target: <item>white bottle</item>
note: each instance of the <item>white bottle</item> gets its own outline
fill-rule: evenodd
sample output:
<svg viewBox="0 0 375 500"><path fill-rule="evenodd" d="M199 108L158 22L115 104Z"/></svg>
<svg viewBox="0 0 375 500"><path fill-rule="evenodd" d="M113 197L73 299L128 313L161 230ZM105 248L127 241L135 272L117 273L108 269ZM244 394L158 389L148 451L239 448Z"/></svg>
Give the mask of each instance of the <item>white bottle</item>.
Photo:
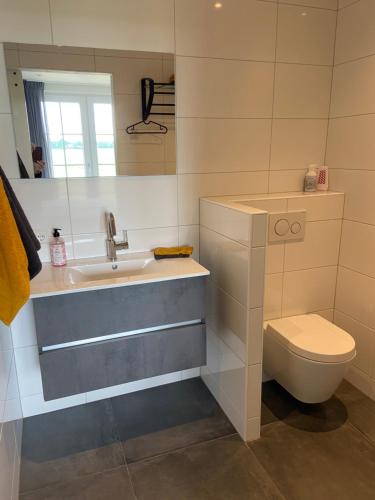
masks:
<svg viewBox="0 0 375 500"><path fill-rule="evenodd" d="M67 262L66 251L64 239L60 236L60 232L59 234L60 229L54 228L52 237L49 244L50 246L50 252L51 262L52 266L58 267L65 266Z"/></svg>
<svg viewBox="0 0 375 500"><path fill-rule="evenodd" d="M316 191L317 181L317 173L316 171L317 165L313 164L310 164L304 180L304 191L307 192L314 192Z"/></svg>
<svg viewBox="0 0 375 500"><path fill-rule="evenodd" d="M326 166L319 166L317 170L317 190L322 191L327 191L328 189L328 167Z"/></svg>

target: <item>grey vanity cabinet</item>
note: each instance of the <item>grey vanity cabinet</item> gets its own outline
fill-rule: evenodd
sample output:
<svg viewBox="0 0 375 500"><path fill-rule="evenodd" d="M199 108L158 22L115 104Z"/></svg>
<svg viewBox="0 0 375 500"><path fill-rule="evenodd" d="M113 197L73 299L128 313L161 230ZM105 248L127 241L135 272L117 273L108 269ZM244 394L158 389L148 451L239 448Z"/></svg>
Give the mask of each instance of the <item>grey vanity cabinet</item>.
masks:
<svg viewBox="0 0 375 500"><path fill-rule="evenodd" d="M45 401L186 369L206 365L205 299L205 276L160 282L55 295L33 299L37 338L40 356L40 363Z"/></svg>

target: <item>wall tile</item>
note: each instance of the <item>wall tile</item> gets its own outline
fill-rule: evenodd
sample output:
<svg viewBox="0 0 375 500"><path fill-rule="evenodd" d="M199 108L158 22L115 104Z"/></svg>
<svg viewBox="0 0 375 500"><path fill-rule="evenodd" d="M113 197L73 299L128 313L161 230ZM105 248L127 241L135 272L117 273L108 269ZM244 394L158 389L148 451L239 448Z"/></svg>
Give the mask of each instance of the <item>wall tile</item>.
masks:
<svg viewBox="0 0 375 500"><path fill-rule="evenodd" d="M247 312L245 307L236 300L221 289L212 280L208 280L207 287L207 323L210 329L218 335L223 342L244 362L246 362L247 321Z"/></svg>
<svg viewBox="0 0 375 500"><path fill-rule="evenodd" d="M199 261L199 225L189 225L187 226L179 226L178 230L179 232L179 245L184 246L184 245L193 246L193 252L192 256L195 260Z"/></svg>
<svg viewBox="0 0 375 500"><path fill-rule="evenodd" d="M371 0L362 0L359 2L354 3L347 8L339 11L337 22L337 30L335 54L335 64L367 56L375 53L375 34L373 28L373 21L375 14L375 3Z"/></svg>
<svg viewBox="0 0 375 500"><path fill-rule="evenodd" d="M10 113L11 111L9 97L7 79L6 66L4 54L4 45L0 42L0 113Z"/></svg>
<svg viewBox="0 0 375 500"><path fill-rule="evenodd" d="M214 9L211 0L176 0L176 52L180 55L247 60L273 61L275 56L276 18L277 7L275 4L250 0L227 0L223 9ZM233 26L237 27L233 31Z"/></svg>
<svg viewBox="0 0 375 500"><path fill-rule="evenodd" d="M131 0L120 1L110 0L105 5L99 0L83 0L78 3L72 0L61 2L57 0L51 0L51 12L54 43L58 45L73 45L85 47L96 47L114 49L141 50L163 52L174 52L173 0L160 0L156 3L152 0L140 0L135 3Z"/></svg>
<svg viewBox="0 0 375 500"><path fill-rule="evenodd" d="M36 68L34 69L46 68L55 70L72 71L95 71L95 67L94 56L92 55L68 54L60 53L58 58L54 53L30 51L31 52L20 50L19 53L20 66L24 68Z"/></svg>
<svg viewBox="0 0 375 500"><path fill-rule="evenodd" d="M273 120L272 133L272 138L271 159L270 166L271 170L287 170L307 168L310 163L323 164L324 160L326 141L328 120L280 119Z"/></svg>
<svg viewBox="0 0 375 500"><path fill-rule="evenodd" d="M199 224L199 198L207 196L215 196L235 194L240 194L263 193L267 191L267 186L268 172L244 172L230 174L226 173L208 174L184 174L178 176L179 216L179 223L183 225Z"/></svg>
<svg viewBox="0 0 375 500"><path fill-rule="evenodd" d="M19 178L20 177L18 164L17 160L14 133L13 129L12 116L9 114L0 114L0 128L1 132L0 137L0 164L9 179ZM1 83L0 86L1 89Z"/></svg>
<svg viewBox="0 0 375 500"><path fill-rule="evenodd" d="M331 83L332 71L330 67L306 65L285 64L280 63L276 64L275 87L274 116L278 118L324 118L328 117L329 110Z"/></svg>
<svg viewBox="0 0 375 500"><path fill-rule="evenodd" d="M352 364L371 377L372 371L373 361L375 354L375 331L368 328L362 324L339 311L336 309L334 316L334 323L343 329L353 336L356 344L356 356Z"/></svg>
<svg viewBox="0 0 375 500"><path fill-rule="evenodd" d="M341 229L341 220L329 220L331 221L309 222L306 225L305 236L303 241L291 242L287 242L285 246L285 271L291 271L316 267L331 266L337 265L338 261L340 243Z"/></svg>
<svg viewBox="0 0 375 500"><path fill-rule="evenodd" d="M327 147L327 159L326 161L330 168L340 169L363 170L375 170L375 143L373 139L375 132L375 114L371 115L366 115L332 119L329 122L329 127Z"/></svg>
<svg viewBox="0 0 375 500"><path fill-rule="evenodd" d="M177 117L225 118L268 118L272 116L272 104L274 65L270 63L212 59L199 59L178 56L176 60L176 69L178 85L177 96Z"/></svg>
<svg viewBox="0 0 375 500"><path fill-rule="evenodd" d="M283 243L278 242L274 243L268 243L266 249L266 273L271 274L283 272L284 268L284 260L285 244Z"/></svg>
<svg viewBox="0 0 375 500"><path fill-rule="evenodd" d="M375 278L375 263L374 259L375 249L375 226L344 220L343 223L343 228L340 255L340 265Z"/></svg>
<svg viewBox="0 0 375 500"><path fill-rule="evenodd" d="M177 382L181 380L183 372L175 372L150 378L109 387L88 392L86 395L87 403L104 399L110 398L153 387L169 383Z"/></svg>
<svg viewBox="0 0 375 500"><path fill-rule="evenodd" d="M326 9L337 10L337 0L293 0L293 3L306 6L322 8L322 9ZM279 3L283 4L284 3L292 3L290 0L279 0ZM338 0L341 1L349 1L347 0Z"/></svg>
<svg viewBox="0 0 375 500"><path fill-rule="evenodd" d="M38 394L43 392L42 387L41 373L40 370L38 349L36 345L28 347L16 348L14 351L21 399L24 397Z"/></svg>
<svg viewBox="0 0 375 500"><path fill-rule="evenodd" d="M202 200L200 202L200 224L205 227L247 246L251 243L250 238L250 229L253 218L246 214L215 204Z"/></svg>
<svg viewBox="0 0 375 500"><path fill-rule="evenodd" d="M372 56L345 64L339 65L334 68L331 107L331 117L346 116L350 116L358 114L366 114L375 112L375 56Z"/></svg>
<svg viewBox="0 0 375 500"><path fill-rule="evenodd" d="M375 279L363 275L345 268L339 267L336 296L336 310L344 313L365 325L373 329L375 328L375 307L373 300L366 300L366 298L375 296Z"/></svg>
<svg viewBox="0 0 375 500"><path fill-rule="evenodd" d="M375 224L375 199L373 195L373 188L375 181L375 171L336 170L332 170L330 174L331 176L331 184L332 188L345 193L345 201L344 218L364 223Z"/></svg>
<svg viewBox="0 0 375 500"><path fill-rule="evenodd" d="M267 243L268 218L268 214L264 213L258 213L252 215L251 220L252 227L251 234L251 245L253 248L258 247L265 247Z"/></svg>
<svg viewBox="0 0 375 500"><path fill-rule="evenodd" d="M339 9L341 9L345 7L358 1L360 0L338 0L339 6L338 4Z"/></svg>
<svg viewBox="0 0 375 500"><path fill-rule="evenodd" d="M248 326L248 336L247 340L248 352L247 361L248 365L256 364L262 362L263 344L263 308L257 308L255 309L250 309L247 314L248 314L247 324Z"/></svg>
<svg viewBox="0 0 375 500"><path fill-rule="evenodd" d="M264 320L276 319L281 317L282 299L283 275L282 273L278 274L270 274L265 276L265 285L264 308Z"/></svg>
<svg viewBox="0 0 375 500"><path fill-rule="evenodd" d="M243 305L247 307L248 291L248 281L249 251L248 247L242 245L221 235L201 226L200 229L200 262L204 266L211 272L211 278L217 285Z"/></svg>
<svg viewBox="0 0 375 500"><path fill-rule="evenodd" d="M247 375L248 379L247 384L247 417L250 418L255 417L259 417L261 412L261 399L262 377L262 365L260 364L248 366L248 371Z"/></svg>
<svg viewBox="0 0 375 500"><path fill-rule="evenodd" d="M129 246L129 250L119 251L118 255L134 252L142 252L149 251L158 246L174 246L178 245L178 227L169 227L167 228L146 229L136 230L131 230L127 232ZM74 244L74 255L76 259L92 257L102 255L106 255L106 251L105 240L107 237L105 233L100 234L96 233L92 234L81 234L73 236Z"/></svg>
<svg viewBox="0 0 375 500"><path fill-rule="evenodd" d="M105 232L104 215L105 211L112 211L116 218L117 230L177 226L176 208L177 198L176 176L160 176L158 177L150 177L146 180L140 177L69 179L68 183L71 215L74 234L86 233Z"/></svg>
<svg viewBox="0 0 375 500"><path fill-rule="evenodd" d="M34 315L33 304L33 300L28 300L18 313L11 325L11 331L13 343L14 348L33 346L37 344Z"/></svg>
<svg viewBox="0 0 375 500"><path fill-rule="evenodd" d="M86 402L86 394L81 394L58 399L50 401L45 401L42 393L22 398L21 401L24 418L29 417L36 415L71 407L87 403Z"/></svg>
<svg viewBox="0 0 375 500"><path fill-rule="evenodd" d="M35 232L42 231L49 236L53 227L57 227L62 229L62 234L71 234L67 192L65 179L39 179L31 181L22 179L12 181L12 185L17 196Z"/></svg>
<svg viewBox="0 0 375 500"><path fill-rule="evenodd" d="M276 170L270 171L269 176L269 185L268 192L271 193L300 192L303 190L304 178L306 173L306 169L301 170Z"/></svg>
<svg viewBox="0 0 375 500"><path fill-rule="evenodd" d="M1 41L15 42L36 43L43 44L52 43L51 30L49 11L49 0L37 0L31 3L27 0L1 0L0 5L1 16L0 23Z"/></svg>
<svg viewBox="0 0 375 500"><path fill-rule="evenodd" d="M284 317L308 313L320 310L333 308L334 303L337 268L335 265L330 267L318 268L300 271L286 272L284 276L282 315Z"/></svg>
<svg viewBox="0 0 375 500"><path fill-rule="evenodd" d="M343 215L343 211L345 195L340 193L336 195L329 193L329 194L315 195L311 196L307 195L302 197L290 198L288 200L288 209L289 211L306 209L306 222L314 221L336 219L341 219Z"/></svg>
<svg viewBox="0 0 375 500"><path fill-rule="evenodd" d="M158 59L153 58L147 59L136 59L128 57L101 56L95 55L95 65L96 71L106 73L111 73L113 80L113 91L115 95L120 94L133 94L140 95L140 80L146 75L157 81L162 81L163 76L162 69L162 56ZM125 105L117 100L116 103L119 107Z"/></svg>
<svg viewBox="0 0 375 500"><path fill-rule="evenodd" d="M249 297L248 308L258 308L263 307L264 289L264 284L265 276L264 278L265 266L265 247L260 247L256 248L252 248L250 251L250 265L249 288Z"/></svg>
<svg viewBox="0 0 375 500"><path fill-rule="evenodd" d="M179 173L197 173L268 170L269 166L269 148L271 133L271 120L265 119L233 119L225 120L185 118L177 118L178 169Z"/></svg>
<svg viewBox="0 0 375 500"><path fill-rule="evenodd" d="M333 61L336 24L336 12L332 11L313 8L303 7L295 5L280 5L278 12L278 23L277 46L276 59L280 62L285 62L324 65L332 65Z"/></svg>

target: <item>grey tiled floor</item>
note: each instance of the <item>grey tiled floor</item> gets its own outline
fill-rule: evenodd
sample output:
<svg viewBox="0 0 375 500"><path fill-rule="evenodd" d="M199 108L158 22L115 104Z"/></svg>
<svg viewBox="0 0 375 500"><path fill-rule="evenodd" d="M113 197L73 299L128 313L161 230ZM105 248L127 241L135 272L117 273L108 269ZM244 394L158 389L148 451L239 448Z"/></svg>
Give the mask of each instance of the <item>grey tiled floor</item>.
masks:
<svg viewBox="0 0 375 500"><path fill-rule="evenodd" d="M375 404L345 381L328 403L313 406L300 404L273 381L263 385L262 439L248 445L243 443L200 379L186 381L27 419L24 424L23 454L21 476L21 500L122 500L198 500L275 499L318 500L375 499Z"/></svg>

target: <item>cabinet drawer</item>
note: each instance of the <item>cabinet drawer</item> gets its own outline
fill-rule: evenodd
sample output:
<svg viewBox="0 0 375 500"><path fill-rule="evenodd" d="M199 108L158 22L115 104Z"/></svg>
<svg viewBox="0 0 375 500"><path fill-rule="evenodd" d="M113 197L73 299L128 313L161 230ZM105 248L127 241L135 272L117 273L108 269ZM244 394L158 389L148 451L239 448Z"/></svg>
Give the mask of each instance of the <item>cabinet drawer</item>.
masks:
<svg viewBox="0 0 375 500"><path fill-rule="evenodd" d="M39 347L44 347L119 333L195 320L204 319L204 291L205 277L198 277L145 284L95 290L33 299L37 338Z"/></svg>
<svg viewBox="0 0 375 500"><path fill-rule="evenodd" d="M39 356L41 369L44 395L46 401L160 375L202 366L206 364L206 339L205 324L199 324L157 331L72 347L63 348L44 352Z"/></svg>

